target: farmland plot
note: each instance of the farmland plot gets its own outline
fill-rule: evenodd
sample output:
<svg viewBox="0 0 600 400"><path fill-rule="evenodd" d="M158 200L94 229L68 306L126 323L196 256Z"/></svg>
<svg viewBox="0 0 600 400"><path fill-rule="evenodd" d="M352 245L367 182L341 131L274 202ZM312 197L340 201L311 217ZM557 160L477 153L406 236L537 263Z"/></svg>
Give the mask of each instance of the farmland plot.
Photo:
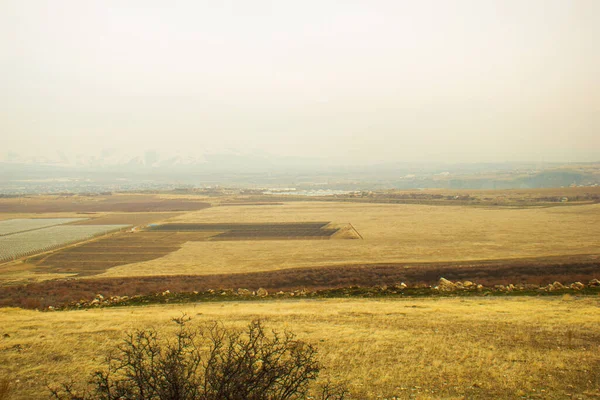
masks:
<svg viewBox="0 0 600 400"><path fill-rule="evenodd" d="M113 225L126 224L136 226L141 226L165 220L182 215L182 213L157 212L153 213L137 213L130 212L126 213L112 213L98 217L94 217L75 223L75 225Z"/></svg>
<svg viewBox="0 0 600 400"><path fill-rule="evenodd" d="M0 262L3 262L30 255L54 249L65 245L82 241L101 235L116 231L128 227L128 225L111 225L79 226L55 226L24 232L17 233L0 237Z"/></svg>
<svg viewBox="0 0 600 400"><path fill-rule="evenodd" d="M184 233L162 232L138 232L111 236L65 249L46 255L42 255L32 258L28 261L38 266L37 271L60 273L76 273L80 276L93 275L104 272L108 268L120 265L156 259L180 249L180 245L190 240L203 240L206 234L190 232Z"/></svg>
<svg viewBox="0 0 600 400"><path fill-rule="evenodd" d="M0 199L0 213L48 213L71 212L167 212L194 211L209 208L211 204L193 199L169 198L162 198L156 195L108 195L106 196L29 196L21 198Z"/></svg>
<svg viewBox="0 0 600 400"><path fill-rule="evenodd" d="M2 221L0 221L0 236L8 235L28 231L64 224L73 222L84 221L88 218L38 218L40 219L33 218L29 219L13 219Z"/></svg>
<svg viewBox="0 0 600 400"><path fill-rule="evenodd" d="M210 240L257 240L308 239L328 239L337 232L341 228L331 226L331 222L296 222L290 223L284 222L282 223L172 223L160 225L150 226L150 231L175 232L219 232L210 238Z"/></svg>
<svg viewBox="0 0 600 400"><path fill-rule="evenodd" d="M37 266L36 272L75 273L79 276L86 276L100 274L113 267L158 259L181 249L181 246L188 242L219 241L303 240L328 240L341 231L352 228L337 239L356 239L353 228L324 222L301 223L249 223L245 224L231 223L185 224L185 223L154 225L147 230L139 232L116 235L62 250L49 254L30 258L29 263Z"/></svg>

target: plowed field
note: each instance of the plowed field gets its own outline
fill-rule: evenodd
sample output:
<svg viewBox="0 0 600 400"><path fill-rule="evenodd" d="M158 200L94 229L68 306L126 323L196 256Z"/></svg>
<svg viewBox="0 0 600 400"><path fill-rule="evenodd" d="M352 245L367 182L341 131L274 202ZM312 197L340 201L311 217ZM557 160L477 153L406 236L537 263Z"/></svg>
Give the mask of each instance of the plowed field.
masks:
<svg viewBox="0 0 600 400"><path fill-rule="evenodd" d="M320 222L316 223L220 224L170 224L158 225L147 231L133 233L129 232L87 243L50 254L31 258L27 261L36 266L35 271L41 273L75 273L81 276L99 274L112 267L157 259L180 249L184 243L211 240L225 241L230 240L262 240L309 239L329 239L340 228L324 228L329 222ZM122 221L126 219L118 216L107 216L107 220L112 219ZM139 220L148 219L143 213Z"/></svg>
<svg viewBox="0 0 600 400"><path fill-rule="evenodd" d="M30 258L29 262L36 265L37 272L52 273L76 273L81 276L98 274L114 266L156 259L179 249L182 244L188 241L201 241L214 234L210 232L169 233L155 232L141 232L137 233L127 233L102 239L39 257Z"/></svg>
<svg viewBox="0 0 600 400"><path fill-rule="evenodd" d="M82 221L73 223L73 225L101 225L122 224L126 224L136 226L146 225L151 223L165 220L182 215L182 213L174 213L163 212L159 213L122 213L105 215L100 217L87 219Z"/></svg>
<svg viewBox="0 0 600 400"><path fill-rule="evenodd" d="M175 223L159 225L150 227L152 231L200 232L214 231L223 231L210 239L212 240L270 240L293 239L328 239L340 229L338 228L326 227L331 223L327 222L306 222L302 223L193 223Z"/></svg>
<svg viewBox="0 0 600 400"><path fill-rule="evenodd" d="M209 203L189 199L165 198L153 195L115 195L111 196L71 196L67 197L55 196L36 196L6 199L0 199L0 213L45 213L68 212L76 213L97 212L151 212L174 211L195 211L210 207Z"/></svg>

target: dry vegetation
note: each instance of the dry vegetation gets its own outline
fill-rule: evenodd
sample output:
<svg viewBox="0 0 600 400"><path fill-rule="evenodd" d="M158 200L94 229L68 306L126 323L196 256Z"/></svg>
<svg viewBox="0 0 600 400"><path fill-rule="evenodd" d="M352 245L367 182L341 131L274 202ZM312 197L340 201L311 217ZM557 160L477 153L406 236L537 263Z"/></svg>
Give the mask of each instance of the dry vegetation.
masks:
<svg viewBox="0 0 600 400"><path fill-rule="evenodd" d="M5 285L0 292L0 306L35 309L68 308L120 304L137 305L172 302L227 301L234 299L239 295L252 298L252 292L259 293L259 298L267 297L279 299L296 295L307 296L345 298L349 296L368 298L391 297L416 297L446 295L486 296L495 294L506 296L579 294L596 295L600 286L598 257L583 256L563 258L541 258L522 260L499 260L470 264L451 263L370 265L315 268L301 268L239 274L203 275L188 275L49 280L21 285ZM446 289L448 281L439 278L444 277L457 281L470 282L467 287L451 287L450 294ZM445 287L441 292L435 289L441 285Z"/></svg>
<svg viewBox="0 0 600 400"><path fill-rule="evenodd" d="M14 387L14 399L47 398L45 385L63 381L69 377L80 378L103 364L103 357L122 337L123 331L151 326L167 329L169 319L186 312L197 321L223 320L226 324L241 327L256 317L265 319L269 327L293 330L300 338L318 344L321 360L329 368L324 374L348 381L354 398L495 398L586 398L600 397L600 298L565 297L559 298L493 299L489 298L397 300L314 300L250 303L227 302L178 306L172 305L47 313L1 308L0 374L9 378Z"/></svg>
<svg viewBox="0 0 600 400"><path fill-rule="evenodd" d="M472 207L519 208L535 208L600 203L600 186L579 187L495 190L449 189L389 190L364 191L330 196L312 197L311 201L324 201L366 203L399 204L414 204L444 206L466 205ZM249 195L235 196L228 200L238 205L247 204L265 204L276 201L288 202L293 201L307 201L306 197L299 195L263 195L259 192ZM225 200L219 205L228 205Z"/></svg>
<svg viewBox="0 0 600 400"><path fill-rule="evenodd" d="M161 275L203 275L251 273L296 268L359 265L385 263L398 265L437 262L460 262L464 264L484 260L513 260L554 256L571 257L586 254L597 255L600 248L600 205L587 205L517 209L458 206L445 207L421 205L346 203L323 202L291 202L283 205L259 206L215 207L177 215L171 213L129 214L101 213L93 215L96 221L155 220L189 223L215 223L336 221L339 227L350 222L364 240L312 240L226 241L199 241L197 235L187 241L181 232L175 243L145 243L144 233L126 234L136 236L132 242L137 248L112 249L99 242L88 244L95 246L89 254L101 252L96 259L77 258L77 248L67 250L70 254L59 252L43 260L34 259L30 264L21 262L3 264L0 268L0 281L5 283L36 281L81 273L85 275L103 273L101 277L115 277ZM81 246L81 251L86 252L86 246ZM120 246L127 243L116 240Z"/></svg>
<svg viewBox="0 0 600 400"><path fill-rule="evenodd" d="M114 199L100 206L92 197L73 210L66 207L72 198L61 199L43 217L93 217L100 221L154 222L156 218L175 223L253 223L330 221L355 227L364 240L302 240L202 241L206 236L203 232L166 233L149 232L118 234L40 257L30 263L16 262L0 265L0 282L12 284L0 293L4 303L34 307L103 294L107 296L146 294L169 289L173 292L225 288L266 288L272 291L311 287L394 284L400 281L432 283L441 277L490 283L515 283L519 280L543 283L598 277L600 249L600 204L538 208L517 208L325 202L288 202L282 205L241 205L209 208L183 213L141 213L145 197L135 197L135 213L116 213L129 207ZM0 393L7 378L10 382L15 400L47 398L46 385L84 376L103 364L103 356L118 343L125 330L154 326L165 330L169 320L186 312L199 323L217 319L241 328L254 318L264 318L271 328L292 330L302 339L318 344L327 375L348 382L354 398L567 398L600 398L600 299L596 296L566 296L561 297L493 298L485 297L410 299L339 299L231 301L176 305L101 308L64 312L42 312L0 307ZM98 276L18 286L14 283L68 276L81 271ZM151 207L181 204L183 197L151 196ZM0 215L0 219L33 217L18 207ZM109 204L112 210L77 215L76 210L101 210ZM147 242L167 235L170 241ZM119 265L126 261L149 260Z"/></svg>
<svg viewBox="0 0 600 400"><path fill-rule="evenodd" d="M164 224L147 231L109 236L51 253L27 258L27 264L36 265L39 273L70 273L82 276L99 274L112 267L157 259L180 249L183 243L208 240L283 240L330 239L333 234L340 233L335 239L346 239L359 238L351 226L339 228L332 228L322 229L320 222L318 228L311 228L316 224L300 224L300 227L288 224L251 224L250 229L233 228L225 224L200 224ZM118 215L97 218L93 221L115 221L140 220L147 221L150 217L145 214L138 218L136 213L129 218Z"/></svg>
<svg viewBox="0 0 600 400"><path fill-rule="evenodd" d="M0 198L0 213L72 213L109 212L151 212L200 210L211 205L201 201L177 197L164 197L156 195L136 194L116 194L114 195L105 195L83 196L78 195L56 196L45 195L37 196L26 196L14 198Z"/></svg>
<svg viewBox="0 0 600 400"><path fill-rule="evenodd" d="M600 247L600 205L530 209L511 209L409 205L365 204L349 203L298 202L275 206L260 206L215 207L173 218L171 222L202 223L229 222L286 222L323 221L350 222L365 240L197 242L186 242L181 249L156 260L119 266L108 270L103 276L112 277L154 275L205 275L225 273L241 273L303 267L373 263L387 263L514 259L530 257L588 254L597 254Z"/></svg>
<svg viewBox="0 0 600 400"><path fill-rule="evenodd" d="M467 203L471 205L510 207L539 207L555 205L567 200L563 205L598 203L600 199L600 187L569 187L565 188L512 189L502 190L472 190L462 189L458 190L440 189L428 189L416 191L412 190L392 190L376 192L366 198L377 201L401 200L427 201L439 205L458 203Z"/></svg>
<svg viewBox="0 0 600 400"><path fill-rule="evenodd" d="M117 224L127 224L137 226L163 221L180 215L183 213L155 212L150 213L115 213L105 214L101 216L91 215L86 215L90 217L86 220L74 223L76 225L99 225L106 224L104 225Z"/></svg>

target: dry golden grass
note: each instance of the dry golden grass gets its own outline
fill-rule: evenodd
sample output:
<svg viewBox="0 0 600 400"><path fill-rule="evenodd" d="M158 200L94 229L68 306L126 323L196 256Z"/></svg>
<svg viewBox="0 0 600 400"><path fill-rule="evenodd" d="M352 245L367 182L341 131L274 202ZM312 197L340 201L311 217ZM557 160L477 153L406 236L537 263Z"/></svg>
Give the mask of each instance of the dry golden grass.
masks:
<svg viewBox="0 0 600 400"><path fill-rule="evenodd" d="M0 285L24 284L71 277L77 274L53 273L36 273L32 272L33 265L17 262L15 263L5 264L1 266Z"/></svg>
<svg viewBox="0 0 600 400"><path fill-rule="evenodd" d="M173 215L182 214L178 212L160 211L158 212L134 212L130 213L124 212L91 212L87 213L75 212L60 212L38 213L0 213L0 221L3 220L23 218L86 218L91 221L99 219L98 224L104 224L103 220L107 218L116 219L120 216L125 216L124 221L119 223L135 223L136 216L151 215L156 216L155 221L168 221ZM130 218L128 222L127 214L130 214ZM141 224L146 223L142 219Z"/></svg>
<svg viewBox="0 0 600 400"><path fill-rule="evenodd" d="M171 222L277 222L332 221L336 223L352 223L365 240L197 242L188 242L180 250L155 260L115 267L101 276L114 276L236 273L302 267L359 263L470 260L498 259L599 253L600 245L600 205L525 209L479 208L473 207L312 202L291 202L276 206L260 206L216 207L186 214L176 218Z"/></svg>
<svg viewBox="0 0 600 400"><path fill-rule="evenodd" d="M99 212L92 214L83 214L75 212L53 212L51 213L46 213L42 214L36 213L0 213L0 221L3 220L23 218L85 218L105 216L110 213Z"/></svg>
<svg viewBox="0 0 600 400"><path fill-rule="evenodd" d="M0 339L0 376L9 377L15 387L15 399L47 398L45 386L72 378L82 382L92 370L102 365L103 355L117 344L125 330L153 326L163 329L171 318L186 312L197 322L222 320L228 325L240 327L255 318L264 318L270 328L293 330L302 339L318 344L321 359L328 368L325 374L348 381L354 398L432 398L502 398L509 399L539 395L543 398L591 397L600 395L600 298L575 298L567 296L563 298L466 298L382 300L310 300L245 303L233 302L104 309L81 311L46 313L16 309L0 309L0 335L8 336Z"/></svg>

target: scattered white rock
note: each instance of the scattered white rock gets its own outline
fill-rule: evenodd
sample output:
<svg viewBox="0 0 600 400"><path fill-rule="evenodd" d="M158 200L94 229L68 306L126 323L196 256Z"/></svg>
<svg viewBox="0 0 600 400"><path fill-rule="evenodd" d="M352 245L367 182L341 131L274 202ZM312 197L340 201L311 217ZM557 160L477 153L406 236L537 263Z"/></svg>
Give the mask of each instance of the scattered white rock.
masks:
<svg viewBox="0 0 600 400"><path fill-rule="evenodd" d="M583 283L579 282L575 282L570 285L571 290L572 289L577 290L581 290L585 288L585 285Z"/></svg>
<svg viewBox="0 0 600 400"><path fill-rule="evenodd" d="M438 290L443 291L452 291L456 290L456 285L450 281L442 277L439 281L437 286Z"/></svg>

